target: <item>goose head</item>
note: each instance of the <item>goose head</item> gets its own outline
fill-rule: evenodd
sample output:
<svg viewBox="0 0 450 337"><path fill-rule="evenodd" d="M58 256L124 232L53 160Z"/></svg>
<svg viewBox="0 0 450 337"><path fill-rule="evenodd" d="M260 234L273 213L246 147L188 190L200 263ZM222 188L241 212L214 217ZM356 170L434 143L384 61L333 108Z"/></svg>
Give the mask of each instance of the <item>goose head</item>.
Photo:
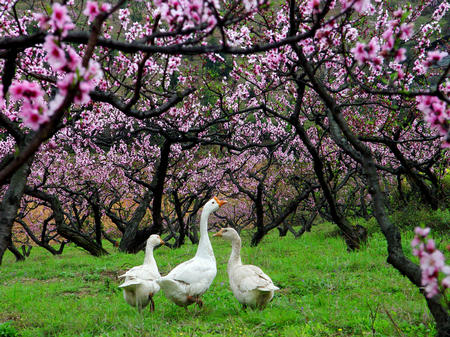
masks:
<svg viewBox="0 0 450 337"><path fill-rule="evenodd" d="M239 235L236 230L230 227L226 228L224 228L220 229L220 231L212 235L216 237L221 237L227 240L232 241L239 237Z"/></svg>
<svg viewBox="0 0 450 337"><path fill-rule="evenodd" d="M160 245L164 245L165 243L158 234L154 234L150 236L147 241L147 246L156 247Z"/></svg>
<svg viewBox="0 0 450 337"><path fill-rule="evenodd" d="M214 197L211 199L204 205L203 212L208 214L208 215L217 210L225 204L227 203L227 201L218 199L217 197Z"/></svg>

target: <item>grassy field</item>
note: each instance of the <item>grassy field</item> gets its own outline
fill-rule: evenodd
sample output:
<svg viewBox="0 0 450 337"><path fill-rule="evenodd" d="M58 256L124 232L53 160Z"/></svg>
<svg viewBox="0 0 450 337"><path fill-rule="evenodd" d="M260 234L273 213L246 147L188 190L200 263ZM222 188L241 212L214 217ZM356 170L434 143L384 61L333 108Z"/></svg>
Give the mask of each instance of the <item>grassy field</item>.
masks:
<svg viewBox="0 0 450 337"><path fill-rule="evenodd" d="M249 235L243 235L243 262L259 265L281 289L267 308L262 311L241 308L229 289L226 266L230 250L229 243L218 238L211 238L218 265L218 274L210 289L203 297L204 307L191 306L186 310L167 301L161 292L155 296L156 311L152 314L147 308L141 314L126 304L119 289L117 276L130 267L143 263L143 251L136 255L123 254L110 247L111 255L100 258L91 257L73 246L68 246L62 256L52 256L44 250L34 248L29 258L24 263L15 263L12 255L7 252L0 270L0 322L10 322L0 326L0 336L6 336L5 330L17 330L20 336L415 336L431 336L436 332L423 298L415 288L386 262L386 246L381 234L375 233L360 252L348 253L342 240L334 236L331 229L322 226L296 240L291 236L280 238L274 233L263 240L258 248L249 248ZM163 246L154 253L163 276L177 264L194 256L197 247L189 244L175 251ZM409 237L404 246L410 255Z"/></svg>

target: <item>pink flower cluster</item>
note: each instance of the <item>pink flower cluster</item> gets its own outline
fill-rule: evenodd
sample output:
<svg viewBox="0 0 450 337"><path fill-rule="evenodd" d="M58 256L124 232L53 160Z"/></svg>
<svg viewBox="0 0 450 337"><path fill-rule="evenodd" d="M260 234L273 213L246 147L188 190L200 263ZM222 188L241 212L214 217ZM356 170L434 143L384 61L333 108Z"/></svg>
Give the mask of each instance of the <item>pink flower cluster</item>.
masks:
<svg viewBox="0 0 450 337"><path fill-rule="evenodd" d="M422 63L424 71L426 71L430 66L435 65L440 61L447 56L448 56L448 53L446 52L442 52L438 50L436 50L428 52L427 56L425 59Z"/></svg>
<svg viewBox="0 0 450 337"><path fill-rule="evenodd" d="M379 66L382 62L382 58L378 54L380 49L377 37L375 37L370 40L368 44L357 42L354 48L350 49L359 65L363 64L367 62L371 62Z"/></svg>
<svg viewBox="0 0 450 337"><path fill-rule="evenodd" d="M38 130L39 126L49 120L49 116L46 105L44 101L44 92L40 86L40 85L34 82L24 81L20 82L16 81L11 84L9 91L12 99L19 101L19 100L23 101L19 114L25 126L29 127L34 130Z"/></svg>
<svg viewBox="0 0 450 337"><path fill-rule="evenodd" d="M111 9L111 5L108 3L104 3L99 6L97 2L95 1L87 1L85 10L83 12L84 15L88 16L88 20L91 22L102 12L107 12Z"/></svg>
<svg viewBox="0 0 450 337"><path fill-rule="evenodd" d="M433 239L427 239L427 237L430 232L430 228L425 228L415 227L415 236L411 243L413 250L413 254L419 258L422 275L422 287L423 285L427 297L430 298L440 293L444 294L445 290L450 287L450 266L445 265L445 258L442 252L436 249L435 243ZM441 282L442 290L439 286L439 275L441 272L445 275Z"/></svg>
<svg viewBox="0 0 450 337"><path fill-rule="evenodd" d="M217 21L215 14L220 8L219 0L155 0L154 3L159 10L162 18L168 22L172 29L179 26L190 27L199 25L207 22L208 29L212 29L216 25Z"/></svg>
<svg viewBox="0 0 450 337"><path fill-rule="evenodd" d="M39 23L40 28L44 30L50 29L52 33L65 37L69 31L75 27L71 19L68 15L66 6L62 5L58 3L54 3L52 7L52 11L50 17L49 17L44 14L37 14L36 17Z"/></svg>
<svg viewBox="0 0 450 337"><path fill-rule="evenodd" d="M2 110L6 108L6 103L4 97L3 90L3 86L0 82L0 110Z"/></svg>
<svg viewBox="0 0 450 337"><path fill-rule="evenodd" d="M251 12L257 9L258 9L259 6L261 6L267 2L267 0L243 0L244 8L247 12Z"/></svg>
<svg viewBox="0 0 450 337"><path fill-rule="evenodd" d="M76 88L76 94L74 100L74 104L86 104L90 102L90 98L89 93L94 89L98 82L103 76L99 63L90 59L88 68L86 69L80 65L76 70L76 72L70 72L61 80L57 84L59 90L58 93L54 99L49 105L49 111L53 114L55 110L59 108L68 92L68 90Z"/></svg>
<svg viewBox="0 0 450 337"><path fill-rule="evenodd" d="M24 125L36 130L38 129L40 125L48 121L50 116L59 108L67 95L69 89L76 89L76 94L74 100L74 104L85 104L90 101L89 92L94 89L102 75L101 67L97 62L90 60L87 70L82 65L82 59L71 46L65 45L61 42L61 37L67 35L67 32L74 27L73 23L67 13L67 8L59 3L54 3L50 17L43 15L38 16L40 27L44 29L49 29L55 34L50 34L46 36L43 46L43 50L46 51L46 60L54 71L66 73L57 83L58 93L54 99L47 105L44 100L44 92L38 83L25 81L13 83L9 90L13 99L23 101L19 116L22 118ZM110 6L104 3L99 10L97 3L88 1L89 13L95 17L100 11L109 10ZM94 10L98 8L98 13Z"/></svg>
<svg viewBox="0 0 450 337"><path fill-rule="evenodd" d="M444 138L443 147L450 148L450 110L446 103L438 98L434 96L422 95L424 96L417 96L416 99L417 105L417 109L423 112L425 120L433 127L437 128L439 132Z"/></svg>
<svg viewBox="0 0 450 337"><path fill-rule="evenodd" d="M320 0L309 0L307 5L309 6L312 13L316 13L320 12Z"/></svg>
<svg viewBox="0 0 450 337"><path fill-rule="evenodd" d="M404 10L400 9L394 12L394 19L387 23L388 27L381 36L385 42L381 45L377 37L373 37L368 44L357 42L354 48L350 49L354 56L354 57L360 65L365 63L370 62L377 66L379 66L387 56L392 56L395 62L399 63L406 60L406 49L396 47L395 41L398 39L406 41L412 37L414 27L412 23L401 23Z"/></svg>
<svg viewBox="0 0 450 337"><path fill-rule="evenodd" d="M362 13L368 10L370 6L370 0L340 0L341 5L343 10L347 9L347 8L351 7L356 11L359 13Z"/></svg>

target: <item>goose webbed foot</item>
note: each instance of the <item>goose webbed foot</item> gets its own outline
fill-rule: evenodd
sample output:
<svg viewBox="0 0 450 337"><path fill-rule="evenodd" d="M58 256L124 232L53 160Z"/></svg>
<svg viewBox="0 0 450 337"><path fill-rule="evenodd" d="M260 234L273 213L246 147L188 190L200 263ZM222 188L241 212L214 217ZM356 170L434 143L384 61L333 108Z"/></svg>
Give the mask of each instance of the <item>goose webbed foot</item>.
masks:
<svg viewBox="0 0 450 337"><path fill-rule="evenodd" d="M155 311L155 304L152 297L152 294L149 295L150 305L150 311L153 312Z"/></svg>
<svg viewBox="0 0 450 337"><path fill-rule="evenodd" d="M198 304L199 308L202 308L203 307L203 303L201 299L198 297L191 296L187 296L187 299L189 304L196 303L197 303L197 306Z"/></svg>

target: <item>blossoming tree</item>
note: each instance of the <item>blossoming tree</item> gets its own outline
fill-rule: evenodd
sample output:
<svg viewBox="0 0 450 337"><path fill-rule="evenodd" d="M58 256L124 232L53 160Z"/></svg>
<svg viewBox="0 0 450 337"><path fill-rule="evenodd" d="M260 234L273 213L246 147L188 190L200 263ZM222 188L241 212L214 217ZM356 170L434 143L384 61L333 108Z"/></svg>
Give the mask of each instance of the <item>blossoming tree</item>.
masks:
<svg viewBox="0 0 450 337"><path fill-rule="evenodd" d="M112 4L88 1L82 9L74 0L37 9L27 2L1 1L2 8L0 49L2 76L0 126L2 130L0 176L2 202L0 206L0 262L6 248L11 244L11 230L25 193L44 202L55 210L62 204L63 212L55 212L55 225L71 240L101 252L101 227L97 205L112 219L123 234L122 249L133 241L139 245L152 230L160 231L164 215L161 205L164 193L171 195L181 221L178 190L188 194L189 188L196 185L185 175L203 171L213 185L230 178L224 192L237 188L261 205L254 193L271 171L265 165L273 160L269 150L283 139L302 149L302 155L290 162L279 152L278 163L298 165L299 172L305 159L323 196L322 206L345 235L348 247L357 248L363 237L347 220L340 205L335 172L342 172L342 184L346 185L354 171L367 187L373 212L388 244L388 262L419 288L423 287L421 269L403 251L400 232L387 215L380 175L405 175L433 208L439 207L438 182L449 141L449 65L447 52L442 49L441 21L449 7L447 2L420 1L417 6L391 7L383 1L355 0L303 0L271 3L262 0L228 1L217 0L132 2L122 0ZM438 292L425 298L442 337L450 330L450 318ZM264 158L256 171L249 167L243 179L233 181L227 172L233 172L252 147L263 149L255 158ZM227 154L228 171L220 169L219 161L194 151L205 145L228 148L231 153L242 153L242 159ZM138 221L117 215L122 211L113 207L115 194L140 199L133 215ZM94 220L77 233L72 233L65 220L81 210L92 212ZM153 225L136 236L150 202ZM214 78L203 72L208 64L221 69ZM177 166L183 160L198 161L184 171ZM420 20L427 8L433 9L427 24ZM216 171L202 170L203 159ZM267 225L261 222L258 229L261 234ZM66 211L72 201L78 208ZM184 231L185 225L180 221L177 229Z"/></svg>

